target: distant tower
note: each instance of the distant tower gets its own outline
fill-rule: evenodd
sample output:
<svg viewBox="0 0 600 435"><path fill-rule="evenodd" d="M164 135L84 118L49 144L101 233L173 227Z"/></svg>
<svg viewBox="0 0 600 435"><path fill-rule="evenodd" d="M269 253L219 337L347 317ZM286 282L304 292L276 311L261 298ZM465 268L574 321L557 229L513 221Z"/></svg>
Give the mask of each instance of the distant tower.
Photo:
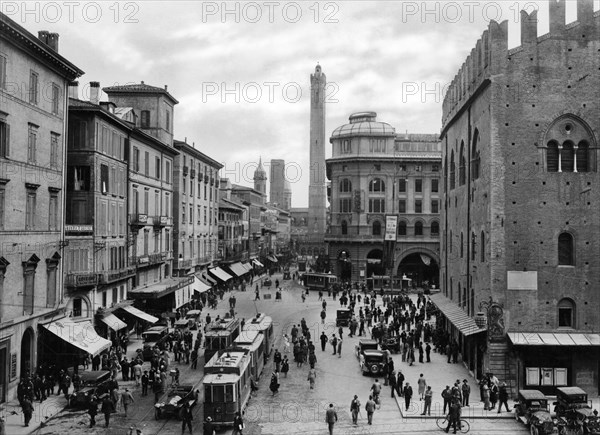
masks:
<svg viewBox="0 0 600 435"><path fill-rule="evenodd" d="M254 189L260 192L263 196L263 198L266 198L266 194L267 176L265 171L262 165L262 160L263 159L259 158L259 163L257 169L255 170L253 178L254 182Z"/></svg>
<svg viewBox="0 0 600 435"><path fill-rule="evenodd" d="M270 189L269 200L271 204L275 205L280 208L283 208L284 204L285 171L285 161L281 159L272 159L270 169Z"/></svg>
<svg viewBox="0 0 600 435"><path fill-rule="evenodd" d="M326 229L326 191L325 168L325 98L326 76L321 70L321 66L317 64L314 74L311 74L311 96L310 119L310 171L309 194L308 225L308 233L315 233L324 234Z"/></svg>
<svg viewBox="0 0 600 435"><path fill-rule="evenodd" d="M290 211L291 209L292 190L289 182L286 178L284 183L283 204L281 208L282 208L287 211Z"/></svg>

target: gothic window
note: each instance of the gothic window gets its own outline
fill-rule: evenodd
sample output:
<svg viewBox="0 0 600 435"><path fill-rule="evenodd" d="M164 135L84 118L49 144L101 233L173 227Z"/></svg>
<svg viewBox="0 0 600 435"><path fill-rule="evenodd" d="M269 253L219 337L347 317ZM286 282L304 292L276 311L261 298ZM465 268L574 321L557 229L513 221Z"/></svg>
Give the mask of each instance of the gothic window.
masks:
<svg viewBox="0 0 600 435"><path fill-rule="evenodd" d="M472 232L471 237L471 261L474 261L476 257L475 258L476 252L476 237L475 233Z"/></svg>
<svg viewBox="0 0 600 435"><path fill-rule="evenodd" d="M459 158L459 185L464 185L466 181L465 172L466 174L466 161L464 151L464 142L461 141L460 151Z"/></svg>
<svg viewBox="0 0 600 435"><path fill-rule="evenodd" d="M575 303L570 299L565 298L559 301L558 306L558 327L571 328L575 328Z"/></svg>
<svg viewBox="0 0 600 435"><path fill-rule="evenodd" d="M479 133L477 129L475 129L473 140L472 150L471 157L471 180L475 180L479 178L480 166L480 152L478 148Z"/></svg>
<svg viewBox="0 0 600 435"><path fill-rule="evenodd" d="M481 262L485 262L485 235L484 231L481 231L480 240L480 260Z"/></svg>
<svg viewBox="0 0 600 435"><path fill-rule="evenodd" d="M454 150L451 151L450 168L450 181L449 179L450 185L450 190L454 189L455 187L455 169L456 169L455 165L455 161Z"/></svg>
<svg viewBox="0 0 600 435"><path fill-rule="evenodd" d="M379 178L375 178L370 181L369 186L369 192L374 193L378 193L385 192L385 185L384 181Z"/></svg>
<svg viewBox="0 0 600 435"><path fill-rule="evenodd" d="M352 184L350 180L348 179L342 179L340 182L340 189L339 191L343 193L350 193L352 190Z"/></svg>
<svg viewBox="0 0 600 435"><path fill-rule="evenodd" d="M380 236L381 234L381 223L378 221L374 221L372 225L372 235L375 236Z"/></svg>
<svg viewBox="0 0 600 435"><path fill-rule="evenodd" d="M562 144L562 149L560 149L560 154L561 172L573 172L574 168L574 153L573 142L567 141Z"/></svg>
<svg viewBox="0 0 600 435"><path fill-rule="evenodd" d="M547 172L583 172L596 171L596 154L594 137L589 127L580 119L572 115L567 114L560 117L554 121L547 131L543 143L545 147L545 164Z"/></svg>
<svg viewBox="0 0 600 435"><path fill-rule="evenodd" d="M460 238L460 258L463 258L464 250L464 237L462 232L461 231Z"/></svg>
<svg viewBox="0 0 600 435"><path fill-rule="evenodd" d="M559 235L558 240L558 265L565 265L574 266L574 243L573 236L569 233L564 232Z"/></svg>
<svg viewBox="0 0 600 435"><path fill-rule="evenodd" d="M549 172L558 172L559 153L559 149L557 141L550 141L547 146L546 163L548 173Z"/></svg>

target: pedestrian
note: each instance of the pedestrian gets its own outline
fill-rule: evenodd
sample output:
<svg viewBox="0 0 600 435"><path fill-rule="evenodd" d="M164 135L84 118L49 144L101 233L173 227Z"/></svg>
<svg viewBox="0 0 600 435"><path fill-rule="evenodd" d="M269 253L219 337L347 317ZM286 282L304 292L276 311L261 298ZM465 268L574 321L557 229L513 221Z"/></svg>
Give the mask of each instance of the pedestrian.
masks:
<svg viewBox="0 0 600 435"><path fill-rule="evenodd" d="M282 356L278 349L276 349L274 353L273 360L275 364L275 371L278 372L280 371L281 366Z"/></svg>
<svg viewBox="0 0 600 435"><path fill-rule="evenodd" d="M417 382L418 386L418 392L420 399L418 400L423 400L425 391L426 389L427 383L425 379L423 374L420 374L420 376Z"/></svg>
<svg viewBox="0 0 600 435"><path fill-rule="evenodd" d="M462 389L462 405L465 406L469 406L470 386L468 383L467 379L464 379L463 382L461 389Z"/></svg>
<svg viewBox="0 0 600 435"><path fill-rule="evenodd" d="M203 434L206 435L215 435L216 433L214 426L212 422L212 418L210 416L206 418L206 420L203 425Z"/></svg>
<svg viewBox="0 0 600 435"><path fill-rule="evenodd" d="M426 357L426 361L427 363L431 362L430 356L431 350L432 349L430 343L428 342L427 341L425 349Z"/></svg>
<svg viewBox="0 0 600 435"><path fill-rule="evenodd" d="M332 333L332 339L331 337L330 342L333 348L333 354L331 355L335 355L336 354L337 346L338 339L337 338L334 333L333 335Z"/></svg>
<svg viewBox="0 0 600 435"><path fill-rule="evenodd" d="M333 404L330 404L328 410L327 408L325 420L328 425L329 433L329 435L333 435L333 430L335 422L337 422L338 418L337 413L334 408Z"/></svg>
<svg viewBox="0 0 600 435"><path fill-rule="evenodd" d="M448 433L451 426L453 427L453 433L455 434L457 433L457 429L460 425L461 407L457 400L453 400L449 407L448 424L445 430L446 433Z"/></svg>
<svg viewBox="0 0 600 435"><path fill-rule="evenodd" d="M498 394L499 390L497 385L493 383L492 384L489 389L489 393L491 406L490 408L491 410L495 409L496 404L498 400Z"/></svg>
<svg viewBox="0 0 600 435"><path fill-rule="evenodd" d="M358 413L359 415L360 409L360 405L361 405L357 395L354 395L354 398L351 403L350 409L352 417L353 424L357 426Z"/></svg>
<svg viewBox="0 0 600 435"><path fill-rule="evenodd" d="M284 353L289 353L290 349L290 340L287 334L285 334L283 338L284 338Z"/></svg>
<svg viewBox="0 0 600 435"><path fill-rule="evenodd" d="M244 423L241 415L240 412L236 412L233 424L233 430L232 435L243 435Z"/></svg>
<svg viewBox="0 0 600 435"><path fill-rule="evenodd" d="M116 388L111 391L111 398L113 402L113 404L116 410L116 412L120 412L121 408L121 391L117 388Z"/></svg>
<svg viewBox="0 0 600 435"><path fill-rule="evenodd" d="M341 354L342 346L343 341L341 337L340 338L338 341L337 348L338 357L341 358Z"/></svg>
<svg viewBox="0 0 600 435"><path fill-rule="evenodd" d="M326 314L326 310L324 309L323 309L320 314L321 320L323 325L325 322Z"/></svg>
<svg viewBox="0 0 600 435"><path fill-rule="evenodd" d="M189 429L190 434L192 434L192 422L193 418L192 413L190 407L189 401L185 400L180 412L179 416L182 422L182 429L181 433L184 434L186 425Z"/></svg>
<svg viewBox="0 0 600 435"><path fill-rule="evenodd" d="M142 373L142 365L140 361L135 359L135 363L133 365L133 371L135 379L135 385L139 387L141 379Z"/></svg>
<svg viewBox="0 0 600 435"><path fill-rule="evenodd" d="M148 372L146 369L141 377L142 391L142 396L147 396L148 392L149 378Z"/></svg>
<svg viewBox="0 0 600 435"><path fill-rule="evenodd" d="M116 412L116 410L114 404L109 395L109 394L105 393L103 396L103 401L101 407L101 412L104 414L105 418L105 427L108 427L110 422L110 417L111 413Z"/></svg>
<svg viewBox="0 0 600 435"><path fill-rule="evenodd" d="M408 382L407 382L404 389L405 406L406 411L408 411L413 393L413 392L412 388Z"/></svg>
<svg viewBox="0 0 600 435"><path fill-rule="evenodd" d="M391 390L391 397L393 398L395 397L396 385L396 375L395 371L391 371L389 375L389 379L388 380Z"/></svg>
<svg viewBox="0 0 600 435"><path fill-rule="evenodd" d="M280 385L278 381L278 377L276 372L273 372L272 375L270 382L270 387L269 387L273 394L274 395L277 393Z"/></svg>
<svg viewBox="0 0 600 435"><path fill-rule="evenodd" d="M489 410L491 409L490 400L490 393L489 388L487 384L485 384L482 386L484 406L484 410Z"/></svg>
<svg viewBox="0 0 600 435"><path fill-rule="evenodd" d="M310 365L310 368L313 369L317 361L317 360L316 356L314 352L311 352L308 358L308 361Z"/></svg>
<svg viewBox="0 0 600 435"><path fill-rule="evenodd" d="M403 386L405 378L401 370L399 370L397 376L396 386L398 395L401 396L403 395Z"/></svg>
<svg viewBox="0 0 600 435"><path fill-rule="evenodd" d="M29 397L24 397L21 404L22 410L24 417L25 428L29 426L29 422L31 421L34 409L32 402Z"/></svg>
<svg viewBox="0 0 600 435"><path fill-rule="evenodd" d="M90 417L90 428L94 427L96 423L95 419L98 411L98 404L97 404L95 396L92 395L94 394L90 394L90 397L88 405L88 413Z"/></svg>
<svg viewBox="0 0 600 435"><path fill-rule="evenodd" d="M127 387L124 392L121 395L121 401L125 412L125 416L127 416L127 414L128 408L130 404L134 403L134 399L131 393Z"/></svg>
<svg viewBox="0 0 600 435"><path fill-rule="evenodd" d="M328 341L327 334L326 336L325 332L322 332L321 336L320 337L322 351L325 351L326 345Z"/></svg>
<svg viewBox="0 0 600 435"><path fill-rule="evenodd" d="M281 365L281 372L285 374L284 375L287 379L287 374L289 371L289 361L287 355L285 355Z"/></svg>
<svg viewBox="0 0 600 435"><path fill-rule="evenodd" d="M450 386L448 384L445 389L442 391L441 395L443 399L443 414L447 413L446 412L446 407L449 407L450 404L451 394Z"/></svg>
<svg viewBox="0 0 600 435"><path fill-rule="evenodd" d="M431 386L427 386L427 388L424 395L424 409L422 414L420 415L426 415L430 416L431 408L432 397L433 393L431 389Z"/></svg>
<svg viewBox="0 0 600 435"><path fill-rule="evenodd" d="M308 380L310 384L310 389L314 389L316 378L316 370L313 368L311 368L308 373L307 381Z"/></svg>
<svg viewBox="0 0 600 435"><path fill-rule="evenodd" d="M507 412L510 412L507 401L508 401L508 394L507 387L506 383L503 382L500 387L499 392L498 414L502 413L501 412L502 405L504 404L506 408Z"/></svg>
<svg viewBox="0 0 600 435"><path fill-rule="evenodd" d="M376 403L373 399L373 395L370 395L368 400L365 405L365 409L367 414L368 424L372 426L372 420L374 412L376 408Z"/></svg>

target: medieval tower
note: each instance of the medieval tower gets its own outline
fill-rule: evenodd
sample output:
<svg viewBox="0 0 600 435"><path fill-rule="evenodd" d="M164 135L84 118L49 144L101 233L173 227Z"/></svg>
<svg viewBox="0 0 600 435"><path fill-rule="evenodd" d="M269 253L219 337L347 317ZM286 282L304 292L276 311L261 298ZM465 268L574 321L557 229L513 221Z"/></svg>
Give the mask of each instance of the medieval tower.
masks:
<svg viewBox="0 0 600 435"><path fill-rule="evenodd" d="M311 75L311 95L310 118L310 171L309 194L308 222L308 233L324 234L326 229L326 200L325 145L325 98L326 76L321 70L321 66L317 65L315 69L315 73Z"/></svg>
<svg viewBox="0 0 600 435"><path fill-rule="evenodd" d="M265 170L262 165L262 158L259 158L259 163L257 168L254 173L253 177L254 185L254 189L262 194L264 200L266 198L267 176Z"/></svg>

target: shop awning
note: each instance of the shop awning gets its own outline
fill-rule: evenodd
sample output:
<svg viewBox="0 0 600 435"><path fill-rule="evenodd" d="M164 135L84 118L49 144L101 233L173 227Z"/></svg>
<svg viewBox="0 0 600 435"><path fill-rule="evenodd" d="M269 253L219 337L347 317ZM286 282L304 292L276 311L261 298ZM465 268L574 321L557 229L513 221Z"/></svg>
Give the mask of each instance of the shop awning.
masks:
<svg viewBox="0 0 600 435"><path fill-rule="evenodd" d="M200 274L196 274L196 276L200 278L202 281L211 286L217 284L217 281L206 273L207 272L203 272Z"/></svg>
<svg viewBox="0 0 600 435"><path fill-rule="evenodd" d="M182 278L172 277L170 278L166 278L159 282L146 287L135 288L128 291L128 294L139 299L143 298L146 299L157 299L169 295L186 286L192 283L194 277L188 277Z"/></svg>
<svg viewBox="0 0 600 435"><path fill-rule="evenodd" d="M233 263L228 266L234 274L238 276L238 277L243 275L248 272L246 270L241 263L237 262L238 263Z"/></svg>
<svg viewBox="0 0 600 435"><path fill-rule="evenodd" d="M100 320L107 325L107 326L115 331L118 331L122 329L127 327L127 324L118 318L113 314L109 314L100 319Z"/></svg>
<svg viewBox="0 0 600 435"><path fill-rule="evenodd" d="M42 326L63 340L80 349L94 356L111 347L112 342L99 336L90 321L78 322L74 322L66 320L60 320Z"/></svg>
<svg viewBox="0 0 600 435"><path fill-rule="evenodd" d="M231 279L232 279L232 276L227 273L220 268L216 267L212 269L209 269L210 274L211 273L219 279L224 282L226 282Z"/></svg>
<svg viewBox="0 0 600 435"><path fill-rule="evenodd" d="M124 310L136 317L152 324L156 323L159 319L136 308L132 306L126 306L120 308Z"/></svg>
<svg viewBox="0 0 600 435"><path fill-rule="evenodd" d="M457 305L457 303L452 301L442 294L438 293L430 296L431 300L446 317L463 335L468 336L481 332L485 332L486 329L478 327L473 318L471 317Z"/></svg>
<svg viewBox="0 0 600 435"><path fill-rule="evenodd" d="M252 266L250 264L246 263L242 263L242 265L245 269L247 273L248 272L252 270Z"/></svg>
<svg viewBox="0 0 600 435"><path fill-rule="evenodd" d="M264 267L264 265L260 262L258 260L254 259L253 262L253 264L259 267Z"/></svg>
<svg viewBox="0 0 600 435"><path fill-rule="evenodd" d="M194 283L192 283L192 289L198 293L202 293L207 291L212 287L201 281L196 275Z"/></svg>
<svg viewBox="0 0 600 435"><path fill-rule="evenodd" d="M567 332L554 333L520 332L508 332L508 336L513 345L532 346L600 346L600 334Z"/></svg>
<svg viewBox="0 0 600 435"><path fill-rule="evenodd" d="M278 261L276 257L272 255L268 255L270 256L267 256L267 259L274 263L277 263Z"/></svg>

